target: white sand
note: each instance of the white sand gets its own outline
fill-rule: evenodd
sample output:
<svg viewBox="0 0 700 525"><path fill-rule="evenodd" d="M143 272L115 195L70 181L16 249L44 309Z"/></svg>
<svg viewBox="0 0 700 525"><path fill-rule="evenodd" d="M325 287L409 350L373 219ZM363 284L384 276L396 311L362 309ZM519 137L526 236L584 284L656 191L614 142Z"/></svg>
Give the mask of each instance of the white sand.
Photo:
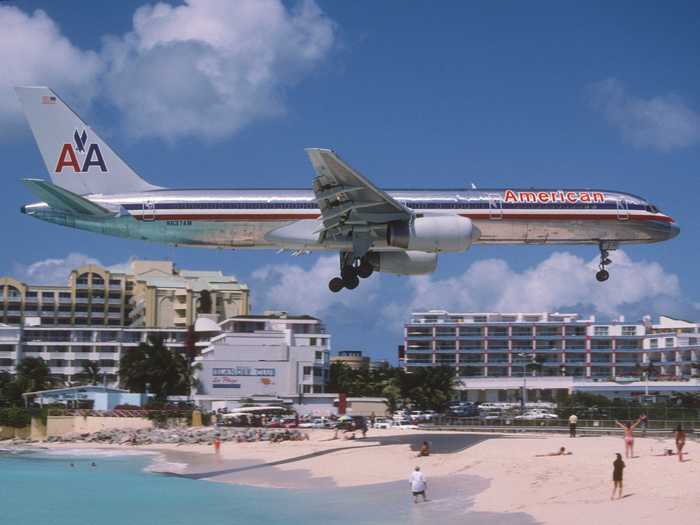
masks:
<svg viewBox="0 0 700 525"><path fill-rule="evenodd" d="M301 474L324 485L351 486L406 480L415 465L420 465L428 479L459 474L476 475L490 480L490 487L476 496L474 511L529 513L542 523L556 525L610 525L658 523L661 518L677 525L700 523L700 443L689 440L686 446L687 461L680 463L676 457L655 456L667 448L675 448L672 438L636 438L635 451L639 457L626 460L623 500L610 501L612 486L612 464L615 452L625 453L622 437L591 437L571 439L563 436L507 436L497 439L489 439L459 453L434 455L419 459L409 445L387 445L373 448L372 435L412 434L418 436L421 431L372 431L366 440L349 441L331 440L332 431L310 430L311 441L273 443L223 443L218 459L211 447L200 445L155 445L128 448L198 453L189 457L194 471L225 470L243 461L268 463L337 447L344 449L326 455L248 472L218 476L216 480L260 485L290 487ZM535 454L553 452L564 445L575 454L569 456L536 458ZM51 448L76 448L76 444L56 445ZM86 443L85 448L97 448Z"/></svg>

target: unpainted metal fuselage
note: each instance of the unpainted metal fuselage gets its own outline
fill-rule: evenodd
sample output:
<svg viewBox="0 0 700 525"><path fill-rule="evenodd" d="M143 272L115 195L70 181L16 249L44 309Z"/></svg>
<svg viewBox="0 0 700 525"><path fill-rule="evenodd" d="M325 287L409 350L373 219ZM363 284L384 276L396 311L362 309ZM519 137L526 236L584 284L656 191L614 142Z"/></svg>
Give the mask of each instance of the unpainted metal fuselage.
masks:
<svg viewBox="0 0 700 525"><path fill-rule="evenodd" d="M100 217L61 212L41 202L22 207L23 212L48 222L109 235L177 245L235 249L284 248L299 250L351 250L351 242L319 242L320 214L313 191L300 189L207 189L185 190L160 189L136 193L84 196L97 204L117 211L114 216ZM660 242L676 236L679 230L671 217L661 212L643 198L625 193L602 190L514 190L536 196L534 200L513 202L511 190L485 190L386 190L390 196L415 211L418 216L457 214L471 219L477 233L474 242L486 244L595 244L612 247L622 244ZM568 194L583 194L596 193L595 202L567 199ZM385 241L377 240L372 247L373 251L392 250ZM299 234L279 236L275 233L297 227Z"/></svg>

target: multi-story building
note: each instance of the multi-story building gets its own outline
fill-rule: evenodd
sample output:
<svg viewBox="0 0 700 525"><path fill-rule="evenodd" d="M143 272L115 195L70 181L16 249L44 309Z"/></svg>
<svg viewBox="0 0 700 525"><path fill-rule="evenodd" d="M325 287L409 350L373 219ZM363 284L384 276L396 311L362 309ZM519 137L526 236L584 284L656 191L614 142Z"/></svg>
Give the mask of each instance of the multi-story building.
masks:
<svg viewBox="0 0 700 525"><path fill-rule="evenodd" d="M330 337L320 319L304 315L300 316L290 315L284 312L266 312L262 315L236 316L221 323L222 334L212 338L208 347L204 349L197 360L201 365L197 400L208 404L238 400L251 397L292 398L306 394L323 394L329 367Z"/></svg>
<svg viewBox="0 0 700 525"><path fill-rule="evenodd" d="M249 308L249 289L231 276L226 276L219 272L205 272L176 269L171 261L131 261L128 272L116 272L101 266L91 264L72 270L66 286L26 284L10 277L0 277L0 324L21 325L26 318L37 318L42 326L136 326L168 328L189 326L196 317L202 290L210 292L213 313L221 320L234 315L246 315Z"/></svg>
<svg viewBox="0 0 700 525"><path fill-rule="evenodd" d="M162 339L166 347L183 353L185 348L186 329L169 328L169 329L98 326L88 327L30 326L20 326L0 325L0 372L16 373L17 364L27 357L40 357L48 364L52 377L61 382L68 384L75 381L83 369L83 365L91 361L98 362L106 384L115 385L118 381L119 361L124 353L144 342L152 335ZM200 349L206 347L208 341L202 337L196 344Z"/></svg>
<svg viewBox="0 0 700 525"><path fill-rule="evenodd" d="M595 317L582 318L577 314L549 313L451 313L444 310L414 313L405 327L402 364L408 372L420 367L444 365L454 367L461 379L462 387L467 390L516 390L524 376L532 389L575 388L561 385L580 385L581 389L595 381L599 391L608 383L631 383L652 378L656 387L660 386L657 380L675 381L678 387L680 381L690 380L694 385L700 369L700 325L663 316L654 324L649 316L638 322L627 322L622 318L606 323L596 321Z"/></svg>
<svg viewBox="0 0 700 525"><path fill-rule="evenodd" d="M330 364L340 363L344 364L351 368L351 369L358 370L364 367L370 367L370 359L368 356L364 356L362 351L358 350L340 350L337 355L330 358Z"/></svg>

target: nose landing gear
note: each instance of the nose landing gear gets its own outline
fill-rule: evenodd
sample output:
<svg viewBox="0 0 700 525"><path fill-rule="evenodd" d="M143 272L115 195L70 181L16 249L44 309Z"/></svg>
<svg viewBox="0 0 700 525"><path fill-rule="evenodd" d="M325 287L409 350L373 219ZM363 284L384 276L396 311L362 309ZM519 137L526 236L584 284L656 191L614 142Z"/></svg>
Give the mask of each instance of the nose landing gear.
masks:
<svg viewBox="0 0 700 525"><path fill-rule="evenodd" d="M599 282L603 282L608 280L609 276L609 272L605 268L613 262L609 258L609 251L601 245L600 248L600 257L599 270L596 274L596 278Z"/></svg>
<svg viewBox="0 0 700 525"><path fill-rule="evenodd" d="M344 288L351 290L355 289L359 284L360 278L365 279L371 276L374 272L374 268L366 256L361 258L354 258L349 254L341 254L341 273L340 277L335 277L329 281L328 286L330 290L335 293L339 292Z"/></svg>

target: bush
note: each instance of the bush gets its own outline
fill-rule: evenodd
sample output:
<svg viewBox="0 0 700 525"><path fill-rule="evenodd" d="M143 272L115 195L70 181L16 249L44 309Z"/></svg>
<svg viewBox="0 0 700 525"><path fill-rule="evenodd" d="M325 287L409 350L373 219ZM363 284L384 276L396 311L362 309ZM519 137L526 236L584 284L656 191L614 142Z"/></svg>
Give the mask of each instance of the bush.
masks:
<svg viewBox="0 0 700 525"><path fill-rule="evenodd" d="M29 426L31 422L31 414L28 409L19 407L11 407L9 408L0 409L0 426L6 426L16 428L21 428Z"/></svg>

